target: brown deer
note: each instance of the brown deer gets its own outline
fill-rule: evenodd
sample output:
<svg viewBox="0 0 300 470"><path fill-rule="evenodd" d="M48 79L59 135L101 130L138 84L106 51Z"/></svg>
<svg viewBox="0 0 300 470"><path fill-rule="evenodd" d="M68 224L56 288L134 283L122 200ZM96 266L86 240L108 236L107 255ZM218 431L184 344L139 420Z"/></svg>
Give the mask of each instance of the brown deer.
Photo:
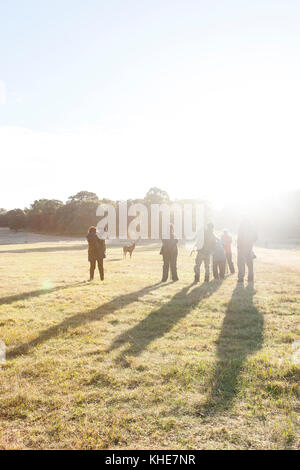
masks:
<svg viewBox="0 0 300 470"><path fill-rule="evenodd" d="M131 245L123 246L123 256L125 259L128 252L130 255L130 259L132 256L132 254L135 248L136 244L135 240L134 242L131 243Z"/></svg>

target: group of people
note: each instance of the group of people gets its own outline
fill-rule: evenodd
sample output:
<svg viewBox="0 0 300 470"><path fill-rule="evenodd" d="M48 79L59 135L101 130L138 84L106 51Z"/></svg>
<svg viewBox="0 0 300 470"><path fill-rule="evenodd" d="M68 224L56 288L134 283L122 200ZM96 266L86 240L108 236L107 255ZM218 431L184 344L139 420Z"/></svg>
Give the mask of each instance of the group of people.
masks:
<svg viewBox="0 0 300 470"><path fill-rule="evenodd" d="M224 230L220 239L214 233L214 227L212 223L209 223L204 232L204 241L202 238L197 241L193 251L197 251L194 268L194 283L200 282L200 273L201 265L204 264L204 281L209 283L210 277L210 267L212 258L212 265L213 275L216 280L224 280L227 262L231 274L235 274L235 269L232 258L232 238L228 231ZM248 267L248 282L253 282L254 278L253 263L255 256L253 252L253 246L257 238L256 233L251 224L248 220L244 220L240 226L238 233L237 244L237 254L238 282L243 284L245 275L245 268ZM172 281L178 281L177 266L177 256L178 252L177 245L177 240L175 239L173 226L170 227L170 238L162 240L162 247L160 252L163 257L163 269L162 282L166 282L170 271Z"/></svg>
<svg viewBox="0 0 300 470"><path fill-rule="evenodd" d="M200 237L195 246L196 255L194 269L194 283L200 282L200 274L201 266L204 265L204 281L209 283L210 277L210 268L212 259L212 265L213 277L217 280L224 280L227 262L231 275L235 273L235 269L232 257L232 238L228 231L224 230L220 239L215 235L213 223L209 223L204 232L204 238ZM240 226L237 239L237 254L238 282L243 283L245 275L246 265L248 269L248 282L253 282L254 278L253 265L253 260L255 256L253 252L253 246L257 238L255 231L248 220L244 220ZM106 249L105 240L98 237L96 227L93 226L89 228L87 236L88 246L88 259L90 263L90 281L94 280L94 274L97 262L101 281L104 280L104 270L103 261L106 256ZM162 239L162 245L160 253L163 258L163 265L162 282L167 282L170 271L173 282L178 280L177 268L178 242L174 235L174 228L171 223L170 230L170 237L166 239Z"/></svg>

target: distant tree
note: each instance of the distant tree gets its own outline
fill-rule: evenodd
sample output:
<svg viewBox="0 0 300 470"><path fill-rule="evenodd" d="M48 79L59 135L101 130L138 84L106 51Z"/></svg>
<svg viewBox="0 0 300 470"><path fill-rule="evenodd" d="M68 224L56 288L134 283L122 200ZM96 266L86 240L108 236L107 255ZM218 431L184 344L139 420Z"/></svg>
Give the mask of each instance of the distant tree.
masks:
<svg viewBox="0 0 300 470"><path fill-rule="evenodd" d="M79 235L86 234L89 226L96 225L100 219L96 216L97 209L100 204L109 204L116 205L115 201L105 198L99 200L97 194L85 191L81 191L74 196L70 197L65 205L60 208L57 215L58 219L58 229L61 233Z"/></svg>
<svg viewBox="0 0 300 470"><path fill-rule="evenodd" d="M63 205L63 202L59 200L51 199L47 199L43 198L43 199L36 200L31 204L30 209L31 210L35 212L39 212L48 211L52 212L58 208L59 207Z"/></svg>
<svg viewBox="0 0 300 470"><path fill-rule="evenodd" d="M147 205L154 204L168 203L170 200L169 196L167 192L161 189L156 187L151 187L145 196L144 201Z"/></svg>
<svg viewBox="0 0 300 470"><path fill-rule="evenodd" d="M86 191L81 191L70 197L68 198L68 202L73 202L92 201L98 201L98 197L95 193Z"/></svg>
<svg viewBox="0 0 300 470"><path fill-rule="evenodd" d="M27 219L26 214L23 210L19 209L16 209L9 211L6 213L7 217L8 225L11 230L13 230L17 231L25 228L26 226Z"/></svg>
<svg viewBox="0 0 300 470"><path fill-rule="evenodd" d="M4 208L0 208L0 227L7 227L8 225L7 212Z"/></svg>
<svg viewBox="0 0 300 470"><path fill-rule="evenodd" d="M63 206L63 202L58 200L52 199L41 199L39 200L35 200L28 211L28 227L33 230L39 231L50 232L56 231L57 227L57 212L59 208Z"/></svg>
<svg viewBox="0 0 300 470"><path fill-rule="evenodd" d="M96 214L99 204L99 200L84 200L80 201L71 201L59 208L57 215L58 221L58 229L61 233L78 235L82 235L86 233L89 226L97 224L98 220Z"/></svg>

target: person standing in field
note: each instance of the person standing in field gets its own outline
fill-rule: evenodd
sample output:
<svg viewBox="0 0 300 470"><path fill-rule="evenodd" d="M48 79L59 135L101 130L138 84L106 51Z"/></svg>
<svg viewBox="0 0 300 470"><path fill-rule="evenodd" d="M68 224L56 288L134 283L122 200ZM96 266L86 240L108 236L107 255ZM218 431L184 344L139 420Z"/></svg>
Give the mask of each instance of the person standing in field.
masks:
<svg viewBox="0 0 300 470"><path fill-rule="evenodd" d="M94 273L97 261L100 278L103 282L104 278L104 273L103 260L105 257L105 251L106 249L105 240L100 238L99 237L96 232L96 227L91 226L88 231L87 237L88 245L88 259L90 263L90 277L89 281L92 281L94 278Z"/></svg>
<svg viewBox="0 0 300 470"><path fill-rule="evenodd" d="M205 282L209 282L210 272L210 259L216 245L216 238L214 234L214 227L212 223L209 223L206 228L204 234L204 241L202 246L196 245L197 253L195 261L194 271L195 275L194 281L195 283L199 282L200 278L200 270L202 262L204 262L205 272Z"/></svg>
<svg viewBox="0 0 300 470"><path fill-rule="evenodd" d="M237 246L237 254L238 276L238 282L243 284L245 274L245 270L246 264L248 269L248 282L252 283L254 281L254 277L253 260L255 256L253 253L253 245L257 239L257 235L255 230L253 226L248 219L244 219L241 224L238 231Z"/></svg>
<svg viewBox="0 0 300 470"><path fill-rule="evenodd" d="M234 275L235 271L234 265L232 259L232 247L231 249L232 243L232 238L228 231L224 229L221 239L225 253L227 262L229 267L230 273Z"/></svg>
<svg viewBox="0 0 300 470"><path fill-rule="evenodd" d="M170 234L169 238L162 239L162 245L160 253L163 257L163 273L161 282L165 282L168 280L169 272L171 270L171 277L173 281L178 281L177 268L177 260L178 250L177 245L178 241L174 235L174 228L172 224L170 224Z"/></svg>
<svg viewBox="0 0 300 470"><path fill-rule="evenodd" d="M216 244L215 249L213 253L213 274L215 279L218 280L224 280L225 276L226 259L226 255L221 240L217 238L216 240Z"/></svg>

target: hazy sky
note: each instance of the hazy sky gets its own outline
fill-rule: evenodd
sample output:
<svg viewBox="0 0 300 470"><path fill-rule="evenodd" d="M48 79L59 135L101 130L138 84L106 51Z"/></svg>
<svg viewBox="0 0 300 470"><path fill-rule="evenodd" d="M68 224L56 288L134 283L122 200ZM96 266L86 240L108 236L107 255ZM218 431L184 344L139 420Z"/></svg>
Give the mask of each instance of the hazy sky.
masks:
<svg viewBox="0 0 300 470"><path fill-rule="evenodd" d="M288 189L299 188L300 159L300 1L228 0L80 0L0 0L0 141L1 175L0 207L11 208L28 206L32 201L43 197L64 199L80 190L95 191L99 196L117 199L142 197L151 186L158 186L168 191L172 197L208 197L220 203L235 199L246 202Z"/></svg>

